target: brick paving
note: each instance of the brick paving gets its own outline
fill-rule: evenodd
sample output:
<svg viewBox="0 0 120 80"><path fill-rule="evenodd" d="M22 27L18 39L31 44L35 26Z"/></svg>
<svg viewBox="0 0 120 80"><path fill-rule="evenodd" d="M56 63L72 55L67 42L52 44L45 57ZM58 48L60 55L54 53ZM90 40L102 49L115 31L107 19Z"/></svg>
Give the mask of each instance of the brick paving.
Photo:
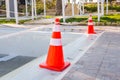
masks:
<svg viewBox="0 0 120 80"><path fill-rule="evenodd" d="M120 80L120 32L114 32L110 30L106 32L95 42L95 43L85 54L70 70L62 79L63 80Z"/></svg>

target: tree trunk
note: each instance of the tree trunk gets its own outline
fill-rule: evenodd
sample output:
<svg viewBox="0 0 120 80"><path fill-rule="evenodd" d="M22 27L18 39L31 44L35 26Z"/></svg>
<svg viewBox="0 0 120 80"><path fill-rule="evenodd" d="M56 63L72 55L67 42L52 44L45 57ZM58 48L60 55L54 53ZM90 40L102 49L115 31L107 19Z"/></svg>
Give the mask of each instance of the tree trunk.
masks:
<svg viewBox="0 0 120 80"><path fill-rule="evenodd" d="M111 7L112 5L112 0L109 0Z"/></svg>
<svg viewBox="0 0 120 80"><path fill-rule="evenodd" d="M56 15L62 15L62 0L56 0Z"/></svg>

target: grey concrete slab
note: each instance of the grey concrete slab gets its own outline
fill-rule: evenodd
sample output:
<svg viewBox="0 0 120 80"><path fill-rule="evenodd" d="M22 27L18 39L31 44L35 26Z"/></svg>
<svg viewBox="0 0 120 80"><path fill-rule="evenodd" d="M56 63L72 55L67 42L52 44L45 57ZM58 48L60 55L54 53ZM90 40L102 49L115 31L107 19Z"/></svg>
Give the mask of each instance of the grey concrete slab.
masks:
<svg viewBox="0 0 120 80"><path fill-rule="evenodd" d="M35 31L28 31L30 32L26 32L22 34L12 36L4 37L0 39L0 52L6 54L13 54L17 55L30 56L38 57L42 55L47 54L48 49L50 40L51 38L51 32ZM65 33L63 33L62 36L62 40L63 46L64 46L72 42L81 36L83 35L81 34Z"/></svg>
<svg viewBox="0 0 120 80"><path fill-rule="evenodd" d="M26 30L25 28L16 28L4 25L0 25L0 36L1 36L13 33L21 31Z"/></svg>

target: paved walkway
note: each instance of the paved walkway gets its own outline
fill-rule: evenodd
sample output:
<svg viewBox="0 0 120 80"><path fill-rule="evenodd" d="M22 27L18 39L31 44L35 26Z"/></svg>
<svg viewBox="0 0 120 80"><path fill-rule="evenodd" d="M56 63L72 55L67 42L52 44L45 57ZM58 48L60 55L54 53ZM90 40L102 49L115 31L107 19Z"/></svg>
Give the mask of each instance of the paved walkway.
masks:
<svg viewBox="0 0 120 80"><path fill-rule="evenodd" d="M59 80L120 80L120 52L119 54L120 50L120 28L118 27L99 27L99 29L104 30L105 30L105 32L95 43L85 54L84 56L79 59L75 65L73 65L69 72L61 79ZM71 29L70 31L72 31ZM57 78L56 80L58 80Z"/></svg>
<svg viewBox="0 0 120 80"><path fill-rule="evenodd" d="M70 70L61 80L120 80L120 32L105 32L95 43L85 54Z"/></svg>

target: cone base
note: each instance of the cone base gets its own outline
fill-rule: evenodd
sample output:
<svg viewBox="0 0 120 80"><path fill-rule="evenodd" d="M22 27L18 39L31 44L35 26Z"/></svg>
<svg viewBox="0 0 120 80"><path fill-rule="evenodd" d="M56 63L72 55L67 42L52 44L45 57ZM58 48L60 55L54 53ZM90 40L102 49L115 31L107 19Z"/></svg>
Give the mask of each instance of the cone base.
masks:
<svg viewBox="0 0 120 80"><path fill-rule="evenodd" d="M49 66L45 63L40 64L39 67L48 69L56 71L62 71L67 68L70 64L69 62L65 62L64 66L60 67Z"/></svg>
<svg viewBox="0 0 120 80"><path fill-rule="evenodd" d="M88 34L98 34L95 32L88 32Z"/></svg>

